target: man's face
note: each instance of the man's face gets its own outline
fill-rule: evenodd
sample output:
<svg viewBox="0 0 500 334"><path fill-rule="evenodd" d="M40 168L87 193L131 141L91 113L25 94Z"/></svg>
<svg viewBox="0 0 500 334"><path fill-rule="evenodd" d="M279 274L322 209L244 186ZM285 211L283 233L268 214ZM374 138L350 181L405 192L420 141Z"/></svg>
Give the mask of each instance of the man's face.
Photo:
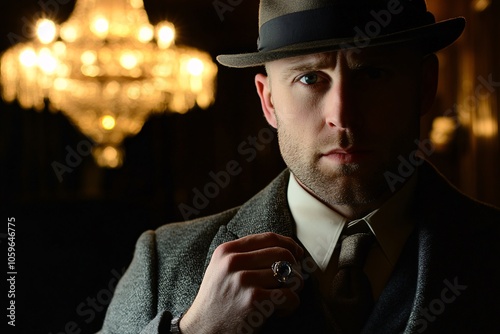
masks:
<svg viewBox="0 0 500 334"><path fill-rule="evenodd" d="M377 47L355 52L351 51L323 53L283 59L266 64L268 76L257 75L256 83L266 118L271 125L277 128L281 153L287 165L302 184L323 201L333 207L350 207L355 210L365 211L388 196L388 188L383 172L397 168L399 155L406 158L415 147L414 143L419 137L419 116L429 108L435 94L437 75L437 61L435 56L423 57L410 48L396 47Z"/></svg>

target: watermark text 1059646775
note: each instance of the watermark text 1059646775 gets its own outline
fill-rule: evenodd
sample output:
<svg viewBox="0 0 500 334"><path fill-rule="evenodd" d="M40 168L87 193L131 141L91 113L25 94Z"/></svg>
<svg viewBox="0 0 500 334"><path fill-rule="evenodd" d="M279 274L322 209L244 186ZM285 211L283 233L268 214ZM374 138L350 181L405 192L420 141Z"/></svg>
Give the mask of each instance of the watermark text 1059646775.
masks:
<svg viewBox="0 0 500 334"><path fill-rule="evenodd" d="M17 274L16 265L16 237L15 230L16 232L15 217L11 217L7 219L7 261L8 259L7 268L7 283L8 290L7 295L8 299L7 316L7 321L9 326L15 326L16 316L16 278Z"/></svg>

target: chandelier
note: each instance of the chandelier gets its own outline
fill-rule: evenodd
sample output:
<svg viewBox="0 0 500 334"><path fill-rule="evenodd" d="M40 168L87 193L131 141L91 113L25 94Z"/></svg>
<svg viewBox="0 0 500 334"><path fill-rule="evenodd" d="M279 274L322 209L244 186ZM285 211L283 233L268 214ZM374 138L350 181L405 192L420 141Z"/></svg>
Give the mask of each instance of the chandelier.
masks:
<svg viewBox="0 0 500 334"><path fill-rule="evenodd" d="M77 0L74 10L66 22L59 25L46 18L38 20L35 28L36 36L33 40L15 45L6 51L1 57L0 78L3 99L9 103L17 99L22 108L44 110L47 100L49 109L62 111L77 128L94 142L93 155L99 166L112 168L119 167L123 163L124 153L121 145L125 137L137 134L150 114L168 111L183 113L197 105L205 109L214 101L215 79L217 68L207 53L188 47L175 45L175 28L171 22L163 21L154 26L150 24L142 0Z"/></svg>

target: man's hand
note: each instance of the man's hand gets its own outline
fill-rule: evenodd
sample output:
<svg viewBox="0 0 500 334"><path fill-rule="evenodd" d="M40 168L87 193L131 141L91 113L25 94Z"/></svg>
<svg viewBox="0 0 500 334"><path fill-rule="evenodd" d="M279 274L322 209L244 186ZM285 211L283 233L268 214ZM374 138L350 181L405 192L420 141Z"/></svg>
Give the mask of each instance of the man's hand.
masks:
<svg viewBox="0 0 500 334"><path fill-rule="evenodd" d="M303 256L304 251L293 239L272 233L264 233L250 236L222 244L215 250L205 274L199 291L193 303L180 322L180 326L182 334L219 333L248 333L248 328L257 331L271 314L277 314L281 316L289 315L295 311L299 305L298 289L303 285L302 277L295 272L294 277L289 284L280 283L273 275L271 265L276 261L287 261L296 266ZM256 316L253 312L259 312L261 316Z"/></svg>

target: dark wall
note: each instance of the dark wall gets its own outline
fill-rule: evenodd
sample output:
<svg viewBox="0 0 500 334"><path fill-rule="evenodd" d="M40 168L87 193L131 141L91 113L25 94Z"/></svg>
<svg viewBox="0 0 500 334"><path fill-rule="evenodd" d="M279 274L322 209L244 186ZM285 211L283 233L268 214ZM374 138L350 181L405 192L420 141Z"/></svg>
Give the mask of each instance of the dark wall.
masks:
<svg viewBox="0 0 500 334"><path fill-rule="evenodd" d="M217 100L208 110L195 109L184 115L168 113L151 117L138 135L125 141L126 159L122 168L115 170L99 169L90 156L82 156L82 160L59 180L52 166L53 162L65 163L69 150L76 150L79 144L87 139L74 128L63 114L45 111L23 110L16 104L0 103L0 208L2 227L0 238L2 254L6 254L7 217L16 217L16 265L18 270L16 285L16 329L21 333L92 333L100 328L110 296L117 279L130 262L135 242L144 230L153 229L163 224L218 212L240 204L256 193L284 168L274 136L265 123L253 82L254 74L261 69L238 70L219 67ZM222 21L210 1L149 1L145 2L153 24L164 17L176 23L179 34L179 43L202 48L214 57L218 54L253 50L256 44L257 2L245 0L231 11L225 12ZM24 37L28 33L25 22L33 20L42 9L37 1L0 2L0 51L9 48L13 36ZM214 195L206 201L199 201L194 195L226 170L230 161L238 165L238 173L223 182ZM56 9L47 5L48 13L63 21L73 8L74 1L41 1L45 4L60 4Z"/></svg>

